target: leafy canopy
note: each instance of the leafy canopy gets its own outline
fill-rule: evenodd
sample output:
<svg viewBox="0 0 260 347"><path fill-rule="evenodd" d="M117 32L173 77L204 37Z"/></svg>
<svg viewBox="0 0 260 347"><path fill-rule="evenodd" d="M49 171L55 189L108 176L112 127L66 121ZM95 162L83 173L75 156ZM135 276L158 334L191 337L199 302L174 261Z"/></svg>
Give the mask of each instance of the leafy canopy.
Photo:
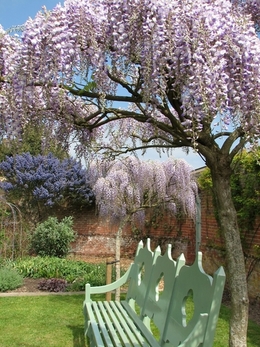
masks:
<svg viewBox="0 0 260 347"><path fill-rule="evenodd" d="M53 133L53 129L46 125L42 124L33 124L29 121L24 127L20 138L14 138L12 139L3 137L0 141L0 161L4 160L6 156L13 156L17 154L27 153L28 151L32 156L43 155L48 155L46 154L51 153L56 157L60 159L64 159L69 157L68 152L67 144L57 140Z"/></svg>
<svg viewBox="0 0 260 347"><path fill-rule="evenodd" d="M232 165L233 169L233 173L231 177L231 187L232 195L238 217L238 222L243 239L245 235L253 235L256 227L256 221L260 214L260 206L259 202L260 192L260 148L254 152L249 152L245 150L235 157ZM212 193L212 178L209 169L205 169L197 180L200 188ZM213 202L214 200L214 194L213 196Z"/></svg>

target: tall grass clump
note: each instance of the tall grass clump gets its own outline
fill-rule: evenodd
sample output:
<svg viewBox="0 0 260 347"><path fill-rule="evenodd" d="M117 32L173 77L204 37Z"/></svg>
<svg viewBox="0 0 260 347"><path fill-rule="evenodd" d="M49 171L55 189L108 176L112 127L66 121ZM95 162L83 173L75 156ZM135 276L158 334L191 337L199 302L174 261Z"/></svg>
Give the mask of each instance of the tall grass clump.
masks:
<svg viewBox="0 0 260 347"><path fill-rule="evenodd" d="M21 286L23 282L23 276L16 271L16 270L6 266L0 268L0 292L4 292L9 290L13 290Z"/></svg>

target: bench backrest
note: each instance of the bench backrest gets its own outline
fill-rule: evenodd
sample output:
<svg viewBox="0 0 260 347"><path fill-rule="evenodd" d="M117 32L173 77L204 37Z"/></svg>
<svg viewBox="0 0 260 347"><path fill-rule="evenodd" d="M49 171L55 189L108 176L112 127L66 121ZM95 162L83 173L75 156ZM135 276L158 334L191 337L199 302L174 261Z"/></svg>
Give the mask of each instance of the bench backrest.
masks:
<svg viewBox="0 0 260 347"><path fill-rule="evenodd" d="M135 304L139 305L139 310L138 314L145 324L150 330L150 321L152 318L161 335L164 329L167 316L166 313L168 310L175 279L178 272L182 265L184 265L185 261L183 257L177 262L174 261L171 256L171 245L168 245L167 251L162 257L160 247L157 247L154 252L151 251L150 244L150 239L147 239L147 242L144 248L142 242L139 243L134 262L130 276L129 275L130 280L126 299L132 308L136 308ZM161 279L163 284L163 291L158 290ZM160 305L157 304L160 299Z"/></svg>
<svg viewBox="0 0 260 347"><path fill-rule="evenodd" d="M158 329L160 336L160 346L166 346L169 342L171 346L192 347L208 347L212 346L225 282L225 275L222 267L215 273L213 278L205 273L202 267L202 254L199 252L193 265L189 266L185 265L185 259L182 254L175 262L171 256L171 245L168 245L167 251L162 256L159 246L153 253L150 248L150 240L148 239L145 247L140 242L138 247L130 278L127 300L133 309L136 303L140 308L139 316L149 329L151 319ZM187 299L191 294L193 307L192 318L188 321L186 317L186 311L185 307ZM159 292L158 285L163 278L163 291Z"/></svg>
<svg viewBox="0 0 260 347"><path fill-rule="evenodd" d="M186 346L193 347L211 347L213 344L214 336L221 304L223 291L225 282L225 273L221 266L214 275L213 278L205 273L202 267L202 253L198 252L196 259L193 265L189 266L182 266L176 278L168 311L165 328L160 340L163 347L168 341L170 345L182 347ZM185 305L190 293L192 297L193 307L192 317L187 321Z"/></svg>

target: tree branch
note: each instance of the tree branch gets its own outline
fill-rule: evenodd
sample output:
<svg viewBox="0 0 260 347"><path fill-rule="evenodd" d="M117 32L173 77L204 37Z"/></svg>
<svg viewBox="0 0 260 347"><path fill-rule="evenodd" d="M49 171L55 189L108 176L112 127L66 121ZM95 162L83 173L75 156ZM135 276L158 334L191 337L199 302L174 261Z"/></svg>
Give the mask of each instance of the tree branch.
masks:
<svg viewBox="0 0 260 347"><path fill-rule="evenodd" d="M61 85L60 87L70 92L72 95L81 97L85 97L93 99L105 98L104 99L109 101L128 102L135 103L143 101L141 96L138 97L122 96L110 94L104 94L96 92L91 92L84 89L81 89L77 90L69 86L65 85Z"/></svg>
<svg viewBox="0 0 260 347"><path fill-rule="evenodd" d="M132 89L129 84L128 84L122 80L120 78L116 77L109 72L109 70L107 70L107 74L110 79L115 82L119 84L124 88L132 95L137 98L141 98L142 99L141 95Z"/></svg>
<svg viewBox="0 0 260 347"><path fill-rule="evenodd" d="M240 127L238 127L231 133L230 134L222 146L222 151L227 154L230 153L230 150L232 146L237 139L242 137L244 134L244 132L242 128ZM233 148L233 150L232 153L234 150Z"/></svg>

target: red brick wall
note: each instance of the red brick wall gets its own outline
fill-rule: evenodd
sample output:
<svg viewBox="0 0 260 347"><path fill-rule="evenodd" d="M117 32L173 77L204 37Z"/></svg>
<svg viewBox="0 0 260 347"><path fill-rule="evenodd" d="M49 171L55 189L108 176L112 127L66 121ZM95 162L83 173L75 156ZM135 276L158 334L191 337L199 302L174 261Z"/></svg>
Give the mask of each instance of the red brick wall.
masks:
<svg viewBox="0 0 260 347"><path fill-rule="evenodd" d="M122 257L133 257L138 243L141 239L145 241L147 237L151 237L151 245L153 249L159 244L163 252L169 242L173 244L173 257L178 257L183 251L189 263L193 261L195 253L195 226L193 222L189 220L180 225L172 218L165 216L154 227L149 225L144 227L138 233L134 232L130 225L127 225L123 233L121 245L121 253ZM73 215L74 219L74 228L77 232L78 236L76 241L72 245L72 252L76 255L81 256L106 258L107 257L114 257L115 251L115 238L117 231L117 225L112 225L108 222L96 216L94 207L93 209L85 209L81 211L59 211L58 215L61 219L65 215Z"/></svg>
<svg viewBox="0 0 260 347"><path fill-rule="evenodd" d="M145 241L147 237L151 238L152 249L160 244L163 253L168 243L172 244L172 254L173 258L177 258L183 252L189 265L194 261L196 246L196 238L195 225L193 221L189 220L181 222L169 216L160 216L157 220L144 226L139 233L134 233L131 227L127 226L123 233L121 248L121 256L127 258L133 258L138 243L141 239ZM57 216L61 218L70 215L74 216L74 228L78 234L76 242L72 244L72 252L75 256L84 258L99 257L102 259L115 257L115 237L117 230L117 225L111 225L106 221L98 218L95 212L95 208L87 208L80 210L54 211ZM201 197L201 242L200 249L203 253L203 265L206 272L212 273L221 265L225 265L225 257L224 246L215 217L214 210L211 197L202 192ZM253 272L249 275L249 290L252 297L260 296L260 266L256 265ZM260 218L256 224L256 228L252 234L246 238L250 239L253 237L252 245L260 245ZM252 259L249 257L246 262L249 271L252 264Z"/></svg>

